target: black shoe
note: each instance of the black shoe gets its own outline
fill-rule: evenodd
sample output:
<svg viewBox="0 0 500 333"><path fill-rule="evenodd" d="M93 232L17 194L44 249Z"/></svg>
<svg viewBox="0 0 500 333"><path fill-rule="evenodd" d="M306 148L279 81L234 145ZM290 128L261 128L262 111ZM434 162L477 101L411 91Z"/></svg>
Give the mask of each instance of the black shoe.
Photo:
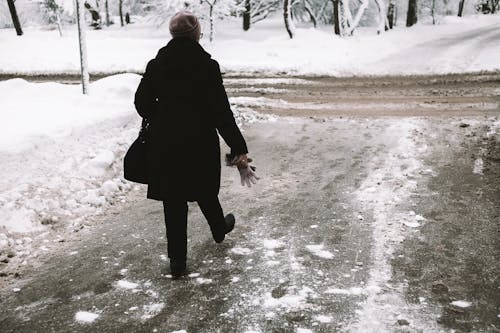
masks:
<svg viewBox="0 0 500 333"><path fill-rule="evenodd" d="M227 234L231 232L234 228L235 224L235 217L234 215L230 213L231 214L226 215L225 220L225 234Z"/></svg>
<svg viewBox="0 0 500 333"><path fill-rule="evenodd" d="M221 243L224 241L225 237L225 235L229 233L234 229L235 223L235 218L233 214L227 214L225 218L225 223L224 234L220 235L212 234L214 235L214 239L216 243Z"/></svg>
<svg viewBox="0 0 500 333"><path fill-rule="evenodd" d="M185 260L180 260L170 259L170 269L172 277L172 279L178 279L182 277L183 276L187 275L186 262Z"/></svg>

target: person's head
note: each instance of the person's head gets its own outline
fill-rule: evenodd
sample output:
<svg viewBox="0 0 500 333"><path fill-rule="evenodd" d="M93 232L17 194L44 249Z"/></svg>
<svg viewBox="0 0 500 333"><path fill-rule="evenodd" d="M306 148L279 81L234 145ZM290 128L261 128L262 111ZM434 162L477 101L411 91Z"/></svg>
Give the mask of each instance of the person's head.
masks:
<svg viewBox="0 0 500 333"><path fill-rule="evenodd" d="M201 34L201 26L199 21L197 17L192 13L188 11L180 11L173 16L170 21L169 28L171 34L173 38L180 37L186 37L194 40L199 41Z"/></svg>

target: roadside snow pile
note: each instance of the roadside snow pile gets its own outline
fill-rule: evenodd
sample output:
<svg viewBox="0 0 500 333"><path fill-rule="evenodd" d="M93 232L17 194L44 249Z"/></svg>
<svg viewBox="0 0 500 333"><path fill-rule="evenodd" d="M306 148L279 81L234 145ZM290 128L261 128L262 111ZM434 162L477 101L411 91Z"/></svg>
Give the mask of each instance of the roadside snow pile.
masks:
<svg viewBox="0 0 500 333"><path fill-rule="evenodd" d="M23 259L49 250L51 242L64 241L60 235L47 238L50 232L79 231L90 217L99 213L116 202L124 199L127 192L133 188L132 184L122 179L122 156L138 132L139 119L134 110L132 98L141 76L131 74L123 74L104 79L91 84L91 96L82 95L79 86L50 83L30 83L18 79L0 82L0 94L2 98L0 138L0 166L5 175L0 181L0 257L8 256L7 263L13 255Z"/></svg>
<svg viewBox="0 0 500 333"><path fill-rule="evenodd" d="M500 19L499 15L472 15L461 18L443 17L437 25L417 25L409 29L400 24L388 32L377 36L374 28L358 28L353 37L339 38L334 35L331 26L314 29L308 25L298 23L295 37L291 41L283 27L282 16L276 16L253 25L251 30L243 33L240 20L229 20L217 23L217 34L213 44L204 39L200 42L220 63L224 71L245 74L259 72L279 74L348 76L365 74L432 73L462 72L500 69L498 58L500 50L498 26ZM0 54L0 73L70 73L77 74L79 69L79 57L77 45L76 27L67 27L64 36L60 37L56 31L44 31L28 28L20 39L9 29L0 30L0 44L5 46ZM87 33L90 72L108 73L127 72L142 72L148 60L154 57L159 49L169 41L168 29L136 24L126 27L112 27L97 31L92 30Z"/></svg>

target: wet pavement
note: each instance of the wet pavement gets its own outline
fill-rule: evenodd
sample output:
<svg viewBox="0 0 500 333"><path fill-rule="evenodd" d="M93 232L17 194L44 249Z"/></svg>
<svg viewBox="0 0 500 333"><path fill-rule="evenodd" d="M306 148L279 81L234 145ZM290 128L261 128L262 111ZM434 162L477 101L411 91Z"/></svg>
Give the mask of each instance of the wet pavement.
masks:
<svg viewBox="0 0 500 333"><path fill-rule="evenodd" d="M38 266L21 272L1 290L0 326L2 332L175 332L361 332L497 332L500 325L499 265L500 161L500 135L498 107L476 107L455 111L445 107L436 107L434 116L421 116L416 107L382 113L388 99L396 98L416 101L430 89L445 90L460 103L474 103L461 98L477 98L491 104L498 103L497 77L471 83L468 76L452 83L428 84L407 81L407 90L391 78L393 93L378 94L381 81L353 81L351 86L320 78L311 88L310 101L301 83L226 81L231 97L264 97L297 104L295 114L308 117L286 118L248 123L243 128L261 180L251 189L241 188L236 170L224 167L220 198L226 212L233 212L237 218L236 228L220 246L211 241L208 227L195 203L190 205L188 259L189 277L175 282L169 277L161 202L146 201L144 189L131 193L128 203L113 207L89 228L82 230ZM334 103L333 95L343 96L354 108L310 108L306 106ZM252 109L268 114L289 115L285 109L265 101ZM355 99L358 95L378 105L370 108ZM405 111L420 117L403 117ZM326 80L329 88L324 88L320 80Z"/></svg>

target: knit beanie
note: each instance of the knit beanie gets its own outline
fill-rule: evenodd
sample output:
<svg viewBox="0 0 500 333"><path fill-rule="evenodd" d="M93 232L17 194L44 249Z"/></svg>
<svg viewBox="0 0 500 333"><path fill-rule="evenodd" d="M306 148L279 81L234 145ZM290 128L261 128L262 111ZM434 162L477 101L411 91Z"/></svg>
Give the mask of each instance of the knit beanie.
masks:
<svg viewBox="0 0 500 333"><path fill-rule="evenodd" d="M188 11L180 11L174 15L170 21L169 28L172 37L188 37L197 40L201 32L200 24L198 18L192 13Z"/></svg>

